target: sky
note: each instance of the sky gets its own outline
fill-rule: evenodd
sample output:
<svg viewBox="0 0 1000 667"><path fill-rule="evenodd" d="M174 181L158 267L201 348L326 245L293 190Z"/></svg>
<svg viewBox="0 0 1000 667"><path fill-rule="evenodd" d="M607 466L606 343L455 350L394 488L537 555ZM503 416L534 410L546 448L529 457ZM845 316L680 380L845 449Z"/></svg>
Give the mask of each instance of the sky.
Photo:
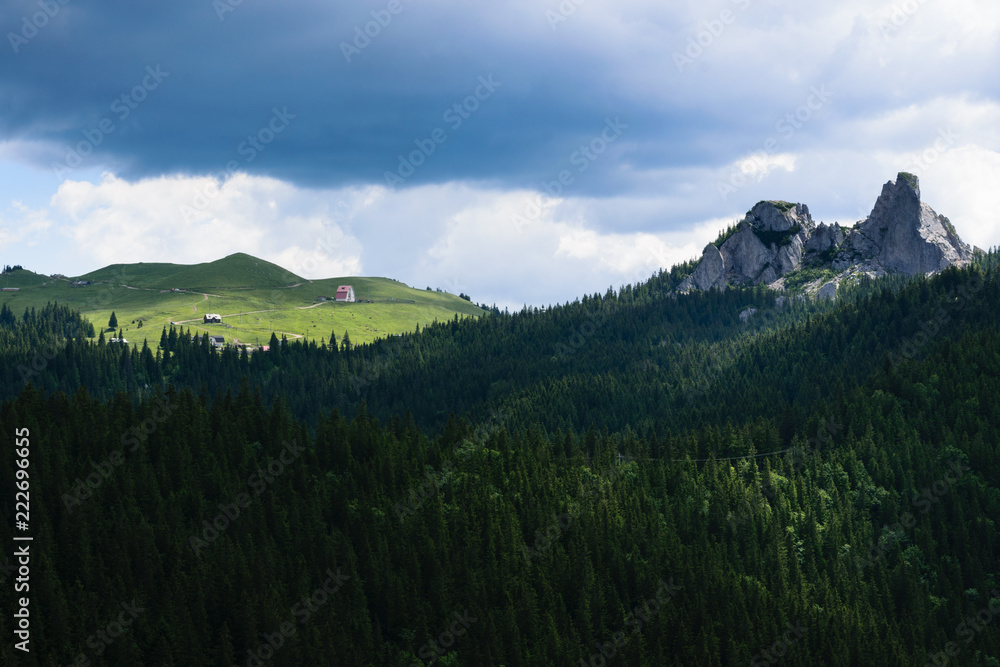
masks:
<svg viewBox="0 0 1000 667"><path fill-rule="evenodd" d="M986 0L807 3L773 0L648 1L644 0L379 0L345 3L256 0L95 3L78 0L0 0L0 263L73 276L119 262L204 263L240 251L272 261L304 277L379 276L470 295L474 301L513 309L554 304L646 279L659 269L700 256L702 248L762 198L806 203L815 220L850 225L868 215L883 184L905 170L920 177L923 200L951 219L963 239L984 249L1000 244L1000 4Z"/></svg>

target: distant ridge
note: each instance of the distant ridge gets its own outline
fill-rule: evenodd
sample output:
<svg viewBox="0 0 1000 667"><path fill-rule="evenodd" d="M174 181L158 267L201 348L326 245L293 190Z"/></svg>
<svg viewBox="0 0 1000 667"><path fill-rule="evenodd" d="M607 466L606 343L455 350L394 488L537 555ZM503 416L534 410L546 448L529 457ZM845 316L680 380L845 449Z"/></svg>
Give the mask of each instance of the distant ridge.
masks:
<svg viewBox="0 0 1000 667"><path fill-rule="evenodd" d="M181 289L197 291L209 291L213 289L269 289L284 287L303 282L303 278L275 264L244 253L235 253L215 261L191 265L159 263L114 264L81 276L77 279L118 283L135 287L157 289Z"/></svg>

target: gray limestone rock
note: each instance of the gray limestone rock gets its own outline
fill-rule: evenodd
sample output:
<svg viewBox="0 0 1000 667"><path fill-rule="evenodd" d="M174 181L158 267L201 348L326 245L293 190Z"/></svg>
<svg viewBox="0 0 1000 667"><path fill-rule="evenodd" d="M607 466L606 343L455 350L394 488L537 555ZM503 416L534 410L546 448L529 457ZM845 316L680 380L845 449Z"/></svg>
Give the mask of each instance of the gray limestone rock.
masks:
<svg viewBox="0 0 1000 667"><path fill-rule="evenodd" d="M818 298L822 299L835 300L837 293L837 284L833 282L828 282L821 287L817 292Z"/></svg>
<svg viewBox="0 0 1000 667"><path fill-rule="evenodd" d="M928 205L920 201L919 181L915 175L900 172L896 181L886 183L870 215L850 232L844 246L847 252L834 263L834 268L845 268L853 264L870 262L887 272L897 272L911 275L941 271L951 265L962 265L972 258L972 249L960 239L948 219L939 215Z"/></svg>
<svg viewBox="0 0 1000 667"><path fill-rule="evenodd" d="M714 244L708 244L703 251L702 259L693 273L684 280L678 288L681 291L687 291L693 288L704 291L717 287L725 289L726 285L725 274L725 266L722 254Z"/></svg>
<svg viewBox="0 0 1000 667"><path fill-rule="evenodd" d="M740 224L738 231L728 238L720 250L725 261L726 271L726 280L731 284L746 284L755 282L772 258L773 254L761 241L747 222L743 220Z"/></svg>
<svg viewBox="0 0 1000 667"><path fill-rule="evenodd" d="M828 225L820 222L804 246L803 259L806 263L821 261L824 254L831 250L836 250L845 241L845 234L838 224Z"/></svg>
<svg viewBox="0 0 1000 667"><path fill-rule="evenodd" d="M740 224L736 233L729 237L720 249L725 260L727 282L731 284L768 284L800 266L804 246L814 226L807 207L802 204L790 204L786 202L762 201L755 205Z"/></svg>
<svg viewBox="0 0 1000 667"><path fill-rule="evenodd" d="M785 232L796 226L812 229L814 225L807 206L801 203L795 204L779 201L760 201L747 213L747 218L756 229L766 232Z"/></svg>
<svg viewBox="0 0 1000 667"><path fill-rule="evenodd" d="M728 285L770 285L804 266L827 266L841 272L855 266L872 275L899 272L910 274L936 272L949 266L965 264L973 257L973 250L959 238L949 220L920 201L919 182L915 176L901 172L895 181L886 183L870 215L847 231L838 225L814 224L807 206L780 201L761 201L754 206L720 247L707 245L695 272L681 283L678 290L724 288ZM829 283L820 289L821 297L834 298L837 284Z"/></svg>

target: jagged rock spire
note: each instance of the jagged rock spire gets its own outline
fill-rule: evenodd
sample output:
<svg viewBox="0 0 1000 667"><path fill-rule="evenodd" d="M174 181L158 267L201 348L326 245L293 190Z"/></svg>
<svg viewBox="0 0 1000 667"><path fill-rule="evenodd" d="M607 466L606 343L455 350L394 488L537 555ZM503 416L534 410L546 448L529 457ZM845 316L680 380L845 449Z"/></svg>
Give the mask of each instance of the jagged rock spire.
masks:
<svg viewBox="0 0 1000 667"><path fill-rule="evenodd" d="M844 229L838 225L814 224L807 206L780 201L763 201L756 204L739 224L736 231L719 246L707 245L697 269L677 288L681 291L738 285L766 284L781 288L781 278L806 266L825 267L842 274L856 269L876 275L895 272L909 274L937 272L949 266L964 264L972 258L972 250L958 236L950 221L920 200L919 180L912 174L900 172L896 180L885 183L870 215L852 228Z"/></svg>

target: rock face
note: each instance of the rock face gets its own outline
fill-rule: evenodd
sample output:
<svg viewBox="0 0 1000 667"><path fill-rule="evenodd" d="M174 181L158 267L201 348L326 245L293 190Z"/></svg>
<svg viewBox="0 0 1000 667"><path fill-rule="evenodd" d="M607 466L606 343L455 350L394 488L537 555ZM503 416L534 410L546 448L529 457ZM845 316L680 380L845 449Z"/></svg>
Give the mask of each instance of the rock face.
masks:
<svg viewBox="0 0 1000 667"><path fill-rule="evenodd" d="M813 234L805 244L804 261L808 263L812 261L821 261L828 256L832 259L832 255L841 245L845 239L845 233L838 224L828 225L821 222L816 228Z"/></svg>
<svg viewBox="0 0 1000 667"><path fill-rule="evenodd" d="M713 243L706 246L698 267L678 288L683 291L731 285L749 285L770 283L800 266L805 244L815 226L807 208L804 204L790 204L786 202L761 201L751 209L732 235L718 249Z"/></svg>
<svg viewBox="0 0 1000 667"><path fill-rule="evenodd" d="M871 213L866 220L859 224L844 244L844 252L832 263L835 269L846 268L854 264L875 263L886 272L896 272L910 274L937 272L951 265L964 263L972 258L971 248L960 239L948 219L935 213L931 207L920 201L919 182L915 176L900 173L895 182L886 183Z"/></svg>
<svg viewBox="0 0 1000 667"><path fill-rule="evenodd" d="M726 285L724 260L716 246L710 243L705 247L701 260L695 270L681 285L687 285L686 289L694 288L705 291L715 287L725 289Z"/></svg>
<svg viewBox="0 0 1000 667"><path fill-rule="evenodd" d="M949 220L920 201L919 183L915 175L900 172L896 180L885 184L870 215L848 230L837 224L814 224L807 206L780 201L762 201L755 205L738 225L736 230L717 247L713 244L707 245L695 272L681 283L677 290L724 288L731 285L751 285L766 284L780 288L784 276L803 268L828 269L827 280L822 281L823 297L834 299L840 276L829 281L831 275L858 269L877 275L889 273L924 274L969 262L973 251L958 236Z"/></svg>
<svg viewBox="0 0 1000 667"><path fill-rule="evenodd" d="M833 282L828 282L817 291L818 298L824 299L835 300L837 291L837 284Z"/></svg>

